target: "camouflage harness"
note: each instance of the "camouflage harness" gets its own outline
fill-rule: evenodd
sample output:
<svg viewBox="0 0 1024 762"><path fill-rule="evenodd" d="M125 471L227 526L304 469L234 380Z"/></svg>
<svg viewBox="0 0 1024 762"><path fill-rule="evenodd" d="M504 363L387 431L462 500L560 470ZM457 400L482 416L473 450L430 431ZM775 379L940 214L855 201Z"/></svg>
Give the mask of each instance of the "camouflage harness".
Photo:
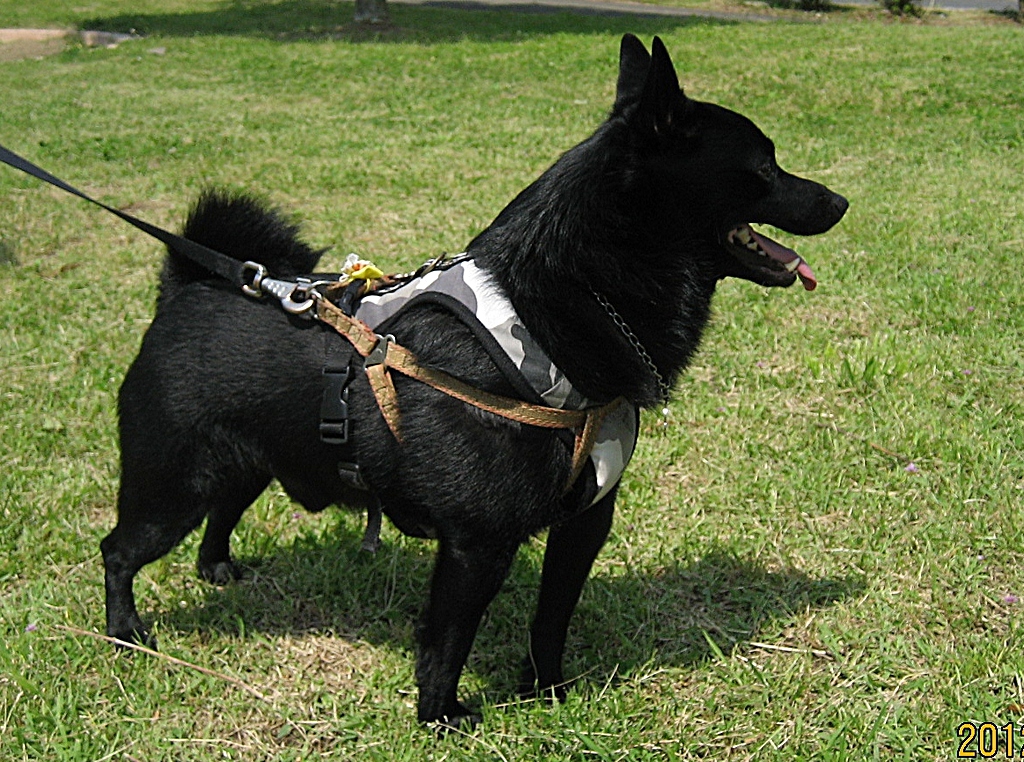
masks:
<svg viewBox="0 0 1024 762"><path fill-rule="evenodd" d="M332 284L324 291L326 298L316 300L316 316L348 340L364 360L364 369L383 417L397 440L402 441L400 408L390 371L401 373L471 405L510 420L538 427L570 430L574 435L572 466L564 491L569 491L589 461L593 465L598 488L593 503L604 497L615 486L632 455L638 435L637 408L622 398L596 407L578 392L530 336L507 299L470 257L457 257L449 261L434 260L409 277L387 278L360 289L366 281ZM472 331L519 393L535 402L496 395L471 386L443 372L420 365L412 353L378 330L405 308L420 303L435 303L450 311ZM354 298L341 295L354 285L358 293Z"/></svg>

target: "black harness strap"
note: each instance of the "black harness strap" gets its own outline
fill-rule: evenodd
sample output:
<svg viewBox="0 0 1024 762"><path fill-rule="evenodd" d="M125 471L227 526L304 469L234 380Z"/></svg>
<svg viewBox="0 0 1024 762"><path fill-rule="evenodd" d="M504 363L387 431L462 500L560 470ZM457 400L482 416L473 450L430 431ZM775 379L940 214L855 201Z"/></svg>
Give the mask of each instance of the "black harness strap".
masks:
<svg viewBox="0 0 1024 762"><path fill-rule="evenodd" d="M325 331L325 361L323 370L324 392L321 408L320 435L323 442L332 445L348 445L351 432L349 417L348 398L349 385L356 374L350 361L354 353L350 344L334 331ZM367 506L367 523L361 546L362 550L373 553L379 549L382 523L382 504L372 491ZM339 478L349 487L366 492L370 491L362 476L359 465L343 455L337 466Z"/></svg>
<svg viewBox="0 0 1024 762"><path fill-rule="evenodd" d="M349 440L349 432L348 387L354 375L350 362L352 350L340 336L325 330L325 360L322 373L324 384L324 390L321 407L319 431L321 439L324 443L334 445L346 445Z"/></svg>
<svg viewBox="0 0 1024 762"><path fill-rule="evenodd" d="M335 331L329 330L324 332L325 344L325 357L323 370L324 392L322 400L319 426L321 441L331 445L348 445L351 432L348 401L349 385L356 374L352 366L353 346ZM382 506L376 495L371 494L367 509L367 524L361 544L361 550L374 553L379 549L382 523ZM358 464L347 459L338 462L338 477L348 486L361 491L370 491L363 478ZM344 288L338 303L340 308L350 316L354 314L358 299L365 284L359 280Z"/></svg>

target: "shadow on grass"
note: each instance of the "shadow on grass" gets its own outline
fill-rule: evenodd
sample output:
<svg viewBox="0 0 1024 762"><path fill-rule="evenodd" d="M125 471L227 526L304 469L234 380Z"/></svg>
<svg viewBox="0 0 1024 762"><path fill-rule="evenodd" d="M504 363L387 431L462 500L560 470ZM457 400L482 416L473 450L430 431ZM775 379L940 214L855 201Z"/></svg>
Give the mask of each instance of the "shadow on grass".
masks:
<svg viewBox="0 0 1024 762"><path fill-rule="evenodd" d="M16 266L18 263L18 259L13 245L2 239L0 239L0 267L7 266Z"/></svg>
<svg viewBox="0 0 1024 762"><path fill-rule="evenodd" d="M789 618L857 595L864 585L858 578L813 578L796 569L774 571L725 551L713 550L699 560L653 569L636 569L620 575L592 575L576 612L567 647L567 675L586 675L586 681L599 685L644 665L686 667L756 639L764 629L776 630ZM238 638L255 631L270 636L323 633L409 652L414 651L413 629L427 598L434 543L398 539L393 533L375 556L359 551L360 532L342 527L336 532L302 539L264 559L239 559L250 571L243 581L220 588L208 587L204 606L154 613L162 631L219 633ZM540 580L540 548L532 547L518 557L506 585L490 607L478 634L468 666L498 699L513 695Z"/></svg>
<svg viewBox="0 0 1024 762"><path fill-rule="evenodd" d="M468 0L433 0L420 5L390 5L392 24L381 27L353 23L354 4L322 0L286 0L282 2L252 3L232 2L214 9L189 13L145 14L125 14L86 20L82 28L115 32L170 36L246 36L284 41L334 39L356 42L404 42L437 43L459 40L496 41L561 33L618 34L629 32L652 34L692 25L736 23L727 20L696 17L628 16L510 1L508 5L490 6Z"/></svg>

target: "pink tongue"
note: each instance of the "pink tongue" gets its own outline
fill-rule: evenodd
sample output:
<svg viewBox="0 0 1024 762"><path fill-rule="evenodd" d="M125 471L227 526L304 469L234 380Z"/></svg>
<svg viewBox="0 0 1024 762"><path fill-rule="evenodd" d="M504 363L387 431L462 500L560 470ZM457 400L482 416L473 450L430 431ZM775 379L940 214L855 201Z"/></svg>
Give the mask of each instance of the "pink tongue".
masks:
<svg viewBox="0 0 1024 762"><path fill-rule="evenodd" d="M816 278L810 267L802 260L796 271L800 279L805 290L812 291L816 288L817 284Z"/></svg>
<svg viewBox="0 0 1024 762"><path fill-rule="evenodd" d="M795 272L800 279L805 290L811 291L815 289L817 285L816 277L807 263L802 260L796 252L763 235L759 234L751 228L750 231L754 239L758 244L768 255L772 259L783 264L787 264L799 259L799 264Z"/></svg>

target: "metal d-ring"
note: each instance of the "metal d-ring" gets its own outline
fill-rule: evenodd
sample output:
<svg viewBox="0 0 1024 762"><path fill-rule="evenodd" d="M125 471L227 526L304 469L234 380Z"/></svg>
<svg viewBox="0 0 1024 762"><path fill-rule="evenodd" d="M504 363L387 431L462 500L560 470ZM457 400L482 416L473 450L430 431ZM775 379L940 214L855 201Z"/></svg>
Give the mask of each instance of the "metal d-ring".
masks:
<svg viewBox="0 0 1024 762"><path fill-rule="evenodd" d="M241 286L242 291L247 295L254 298L262 298L263 294L262 289L262 283L268 273L267 269L264 265L250 261L245 261L242 266L244 271L252 271L253 275L249 283Z"/></svg>

